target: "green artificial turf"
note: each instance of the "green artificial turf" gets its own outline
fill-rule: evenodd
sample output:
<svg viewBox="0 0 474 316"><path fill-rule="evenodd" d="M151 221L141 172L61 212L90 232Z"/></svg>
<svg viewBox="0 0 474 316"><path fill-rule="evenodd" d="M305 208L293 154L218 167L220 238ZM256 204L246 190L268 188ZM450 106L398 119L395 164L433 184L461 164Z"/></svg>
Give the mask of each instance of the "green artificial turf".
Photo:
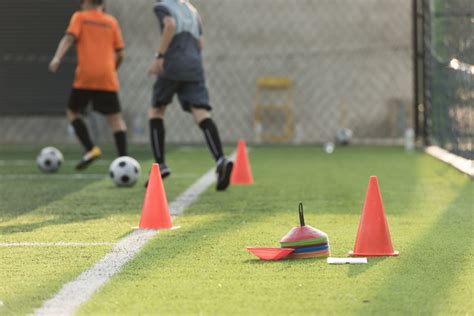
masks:
<svg viewBox="0 0 474 316"><path fill-rule="evenodd" d="M144 184L151 162L148 146L131 147L130 153L141 161L143 172L138 184L132 188L117 188L108 177L108 167L114 156L113 148L107 148L104 157L81 174L85 177L81 179L72 178L77 174L72 168L80 155L77 146L58 146L64 153L66 163L57 174L44 175L39 172L34 161L36 155L40 148L19 146L0 147L0 243L33 242L114 242L131 232L133 227L138 225L145 192ZM0 315L25 315L40 306L42 302L56 293L62 285L78 276L81 272L89 268L110 250L112 246L101 246L76 247L41 246L0 248ZM172 199L184 190L213 165L205 149L170 149L169 159L173 160L171 167L177 169L174 178L168 180L166 189L168 198ZM95 175L90 180L86 175Z"/></svg>
<svg viewBox="0 0 474 316"><path fill-rule="evenodd" d="M205 315L346 314L470 314L474 311L472 285L474 281L473 268L473 183L456 171L423 154L405 154L401 149L385 148L357 148L339 149L332 155L326 155L318 148L256 148L250 153L256 183L252 186L233 187L223 195L210 190L177 221L182 229L157 236L138 257L87 303L82 308L79 314L201 314ZM329 233L333 256L345 256L353 247L368 181L370 175L378 175L395 249L400 251L400 257L371 258L368 265L330 266L323 260L313 259L260 262L245 250L247 246L277 246L280 239L292 227L298 224L297 201L305 202L306 223Z"/></svg>
<svg viewBox="0 0 474 316"><path fill-rule="evenodd" d="M80 308L79 315L111 314L128 315L151 314L255 315L306 314L473 314L474 253L473 240L474 183L453 169L422 153L406 154L400 148L364 147L337 148L334 154L328 155L316 147L255 147L249 154L256 184L249 186L234 186L224 193L215 192L212 187L175 222L181 229L159 233L135 259ZM1 175L11 173L34 173L34 166L28 171L0 165L0 188L1 205L0 242L27 241L115 241L128 232L138 221L144 190L140 187L116 190L107 179L92 180L4 181ZM320 259L288 260L273 262L259 261L245 250L247 246L279 246L279 241L298 221L297 207L300 200L304 203L307 224L328 233L333 256L344 257L353 246L370 175L378 176L394 248L400 252L400 257L370 258L367 265L332 266ZM0 314L20 315L30 312L65 283L98 260L110 246L70 248L0 248L0 302ZM208 153L202 149L172 149L168 161L176 176L165 181L169 202L213 165ZM27 149L16 154L6 149L0 150L9 159L24 159ZM136 147L137 157L143 162L150 157L146 149ZM107 167L97 165L86 172L98 173ZM35 202L23 197L33 195Z"/></svg>

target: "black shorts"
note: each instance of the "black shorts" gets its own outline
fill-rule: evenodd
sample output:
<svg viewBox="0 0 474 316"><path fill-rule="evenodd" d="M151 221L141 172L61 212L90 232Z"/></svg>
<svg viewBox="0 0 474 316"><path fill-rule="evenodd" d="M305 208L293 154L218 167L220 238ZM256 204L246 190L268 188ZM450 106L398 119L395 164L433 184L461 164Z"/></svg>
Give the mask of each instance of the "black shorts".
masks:
<svg viewBox="0 0 474 316"><path fill-rule="evenodd" d="M76 113L84 113L91 102L93 110L105 115L113 114L121 112L120 102L117 92L95 90L79 89L74 88L71 93L69 101L68 108L72 111Z"/></svg>
<svg viewBox="0 0 474 316"><path fill-rule="evenodd" d="M175 94L177 94L181 106L184 111L190 112L192 107L206 109L210 111L212 109L209 103L209 97L207 88L204 80L198 81L178 81L166 79L158 77L154 85L153 90L152 106L155 107L170 105Z"/></svg>

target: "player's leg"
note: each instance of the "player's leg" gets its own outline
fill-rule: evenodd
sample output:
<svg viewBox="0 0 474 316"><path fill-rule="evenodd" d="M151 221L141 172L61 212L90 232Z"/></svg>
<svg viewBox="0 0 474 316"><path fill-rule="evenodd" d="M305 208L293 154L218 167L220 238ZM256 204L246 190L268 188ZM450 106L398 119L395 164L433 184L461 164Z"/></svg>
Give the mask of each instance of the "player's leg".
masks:
<svg viewBox="0 0 474 316"><path fill-rule="evenodd" d="M73 89L69 101L67 112L67 117L78 139L85 149L86 152L79 162L76 166L76 170L81 170L88 166L92 161L100 157L101 151L99 147L95 146L90 136L87 126L82 118L81 114L87 106L91 99L90 91L86 90Z"/></svg>
<svg viewBox="0 0 474 316"><path fill-rule="evenodd" d="M118 156L128 156L127 137L126 133L127 129L125 121L124 121L122 113L117 113L113 114L110 114L106 116L109 125L113 133L114 138Z"/></svg>
<svg viewBox="0 0 474 316"><path fill-rule="evenodd" d="M180 86L178 93L179 98L182 106L185 111L188 111L192 114L195 121L203 132L206 142L211 153L216 162L217 180L217 190L221 191L226 189L230 183L230 179L233 163L225 158L221 141L218 129L210 114L211 108L209 104L209 98L207 88L204 81L198 82L189 82Z"/></svg>
<svg viewBox="0 0 474 316"><path fill-rule="evenodd" d="M85 149L87 151L91 150L94 146L94 144L90 137L88 129L85 123L82 118L81 114L68 109L67 112L67 117L70 123L73 128L77 138L82 145Z"/></svg>
<svg viewBox="0 0 474 316"><path fill-rule="evenodd" d="M217 190L222 191L226 189L230 183L230 179L233 166L233 162L226 159L223 152L223 149L218 129L215 123L211 117L208 109L191 106L191 112L195 121L202 130L210 151L216 161L217 183Z"/></svg>
<svg viewBox="0 0 474 316"><path fill-rule="evenodd" d="M167 178L170 174L170 170L167 166L165 162L165 136L166 132L164 123L164 119L166 110L166 106L162 105L161 106L151 107L148 112L149 118L150 140L153 153L155 160L160 166L160 170L162 178Z"/></svg>
<svg viewBox="0 0 474 316"><path fill-rule="evenodd" d="M166 178L171 174L170 170L166 164L165 157L165 137L166 133L164 120L166 111L166 106L171 103L174 95L179 84L173 81L164 79L158 77L153 88L153 92L152 105L148 112L151 148L156 162L160 165L160 170L162 178Z"/></svg>
<svg viewBox="0 0 474 316"><path fill-rule="evenodd" d="M107 122L113 133L118 156L128 156L127 143L127 136L126 134L127 128L121 112L121 107L119 97L117 92L107 91L95 91L93 95L93 106L94 110L106 116Z"/></svg>
<svg viewBox="0 0 474 316"><path fill-rule="evenodd" d="M209 110L202 108L191 106L191 113L197 125L199 126L203 133L209 149L213 157L218 164L223 158L224 160L224 155L219 133L218 129L215 123L211 117Z"/></svg>

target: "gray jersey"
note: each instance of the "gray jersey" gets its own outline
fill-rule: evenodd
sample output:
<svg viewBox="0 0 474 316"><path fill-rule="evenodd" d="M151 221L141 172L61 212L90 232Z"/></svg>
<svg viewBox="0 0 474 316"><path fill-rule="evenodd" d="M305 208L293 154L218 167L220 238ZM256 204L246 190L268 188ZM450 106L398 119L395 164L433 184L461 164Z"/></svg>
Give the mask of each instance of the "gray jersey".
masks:
<svg viewBox="0 0 474 316"><path fill-rule="evenodd" d="M170 16L175 20L176 26L176 32L165 55L164 68L164 72L160 76L167 79L179 81L199 81L204 80L204 73L201 54L199 46L199 38L202 34L202 28L200 18L196 9L186 0L161 0L155 5L154 10L163 31L164 22L165 16Z"/></svg>

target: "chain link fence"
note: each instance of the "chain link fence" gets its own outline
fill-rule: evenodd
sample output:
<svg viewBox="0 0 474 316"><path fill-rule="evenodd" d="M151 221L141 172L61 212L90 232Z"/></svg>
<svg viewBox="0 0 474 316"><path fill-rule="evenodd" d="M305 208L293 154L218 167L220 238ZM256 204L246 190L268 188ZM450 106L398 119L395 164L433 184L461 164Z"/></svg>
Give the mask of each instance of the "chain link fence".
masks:
<svg viewBox="0 0 474 316"><path fill-rule="evenodd" d="M429 142L442 147L465 158L474 159L474 3L470 0L453 0L449 1L433 0L423 0L424 31L425 85L426 129Z"/></svg>
<svg viewBox="0 0 474 316"><path fill-rule="evenodd" d="M203 54L213 114L224 142L233 144L239 137L253 143L277 143L310 144L332 141L340 128L350 128L354 134L354 143L391 144L400 143L407 128L413 127L414 118L413 101L413 79L412 0L193 0L202 17L205 42ZM120 94L131 142L148 142L148 124L146 112L151 102L151 93L154 79L146 74L159 42L159 26L152 10L156 0L108 0L107 11L116 16L121 25L126 45L126 59L119 73L122 89ZM189 114L182 112L178 104L172 104L167 113L167 141L171 143L202 143L204 139ZM7 141L28 141L30 136L40 134L48 140L47 131L37 133L45 123L37 123L35 117L18 119L0 118L0 132L9 137ZM99 115L90 115L88 120L99 142L110 141L110 133ZM71 142L75 140L67 130L66 120L50 119L57 141ZM28 127L29 132L16 130L19 125ZM52 56L56 47L50 47Z"/></svg>
<svg viewBox="0 0 474 316"><path fill-rule="evenodd" d="M387 0L317 0L194 0L194 4L202 16L205 42L203 53L213 112L225 142L234 142L241 137L253 142L317 143L334 139L338 128L351 128L357 142L396 142L403 135L405 128L412 126L413 114L412 88L413 80L411 25L411 0ZM151 90L154 79L146 75L159 41L159 27L153 12L154 0L110 0L107 8L121 23L126 44L126 61L119 73L123 88L121 94L134 141L147 141L146 111L150 104ZM188 115L182 112L178 105L174 103L167 112L167 140L174 143L202 142L202 136Z"/></svg>

